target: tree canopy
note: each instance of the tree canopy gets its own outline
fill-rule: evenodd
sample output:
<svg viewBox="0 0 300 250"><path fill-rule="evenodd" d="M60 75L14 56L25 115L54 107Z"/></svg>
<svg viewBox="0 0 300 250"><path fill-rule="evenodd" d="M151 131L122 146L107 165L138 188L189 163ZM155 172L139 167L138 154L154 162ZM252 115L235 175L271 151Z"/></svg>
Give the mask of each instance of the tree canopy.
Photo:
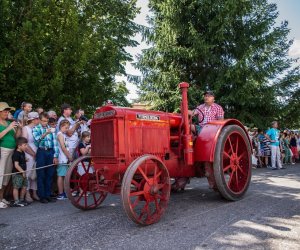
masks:
<svg viewBox="0 0 300 250"><path fill-rule="evenodd" d="M289 58L288 51L293 41L288 39L289 28L286 21L277 26L276 21L278 15L277 6L265 0L244 0L240 1L230 0L171 0L165 1L149 0L152 13L149 20L151 28L143 30L144 37L151 47L147 49L139 56L137 66L141 71L143 76L138 83L140 89L141 99L152 103L155 108L171 111L178 110L180 102L180 94L177 86L180 81L188 81L191 85L189 92L190 109L194 107L202 100L203 91L210 89L216 93L216 102L224 107L226 117L236 118L249 125L264 127L268 126L271 120L278 119L285 122L285 126L300 126L299 89L299 82L300 78L299 67L295 66L295 59Z"/></svg>
<svg viewBox="0 0 300 250"><path fill-rule="evenodd" d="M139 11L136 7L136 0L84 0L80 1L72 0L46 0L36 1L28 0L24 1L2 0L0 6L0 90L1 100L6 101L11 105L18 105L24 100L46 108L54 107L64 102L69 103L75 107L89 108L93 109L107 99L114 99L118 104L129 105L125 97L128 92L124 83L117 83L115 79L116 74L125 74L124 63L132 59L130 54L125 51L125 46L136 46L137 42L132 39L133 35L138 31L138 25L132 21Z"/></svg>

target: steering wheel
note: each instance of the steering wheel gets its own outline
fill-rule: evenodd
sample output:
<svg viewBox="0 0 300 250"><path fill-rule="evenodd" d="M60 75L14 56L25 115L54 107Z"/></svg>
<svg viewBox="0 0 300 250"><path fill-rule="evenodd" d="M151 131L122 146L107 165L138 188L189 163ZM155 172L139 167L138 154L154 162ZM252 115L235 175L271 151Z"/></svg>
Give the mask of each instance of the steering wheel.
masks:
<svg viewBox="0 0 300 250"><path fill-rule="evenodd" d="M194 116L196 110L201 114L201 118L199 121L199 115L197 115L197 122L195 122L195 124L199 124L203 122L204 118L204 114L202 110L201 109L197 107L198 108L194 109L192 114L189 120L190 127L190 131L192 129L192 125L193 123L192 119Z"/></svg>

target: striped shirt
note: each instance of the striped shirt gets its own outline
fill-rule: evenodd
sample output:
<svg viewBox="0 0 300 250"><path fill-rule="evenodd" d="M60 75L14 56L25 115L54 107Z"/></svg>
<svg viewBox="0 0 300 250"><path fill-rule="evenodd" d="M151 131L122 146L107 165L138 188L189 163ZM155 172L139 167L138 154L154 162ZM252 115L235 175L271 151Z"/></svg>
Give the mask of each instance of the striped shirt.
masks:
<svg viewBox="0 0 300 250"><path fill-rule="evenodd" d="M32 129L32 134L34 139L35 145L39 148L53 148L55 153L54 152L54 157L57 158L58 158L59 154L58 144L57 142L55 133L51 133L46 136L42 139L41 140L42 135L46 133L47 129L51 128L50 127L48 124L47 127L44 127L40 124L39 124Z"/></svg>

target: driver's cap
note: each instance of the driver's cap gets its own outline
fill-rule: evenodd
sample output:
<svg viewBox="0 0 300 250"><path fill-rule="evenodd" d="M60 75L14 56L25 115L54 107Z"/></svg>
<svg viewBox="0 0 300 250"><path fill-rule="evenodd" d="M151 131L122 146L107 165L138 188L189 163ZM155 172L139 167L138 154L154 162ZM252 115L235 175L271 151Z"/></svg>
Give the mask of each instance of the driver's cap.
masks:
<svg viewBox="0 0 300 250"><path fill-rule="evenodd" d="M215 96L214 92L210 90L208 90L204 92L204 96L207 95Z"/></svg>

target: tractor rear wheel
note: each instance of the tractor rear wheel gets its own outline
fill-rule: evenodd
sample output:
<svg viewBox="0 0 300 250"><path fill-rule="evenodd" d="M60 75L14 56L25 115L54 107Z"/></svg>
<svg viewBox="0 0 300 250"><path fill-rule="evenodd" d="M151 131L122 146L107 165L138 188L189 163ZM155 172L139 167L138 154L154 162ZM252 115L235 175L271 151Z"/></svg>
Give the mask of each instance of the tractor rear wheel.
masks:
<svg viewBox="0 0 300 250"><path fill-rule="evenodd" d="M65 180L64 186L67 196L73 205L78 208L84 210L89 210L97 208L104 200L107 196L107 192L100 192L93 189L96 185L96 175L93 166L92 158L89 156L82 156L72 162L71 166L70 166L66 175Z"/></svg>
<svg viewBox="0 0 300 250"><path fill-rule="evenodd" d="M240 127L236 125L228 125L222 129L217 142L216 146L213 166L215 179L218 190L223 197L228 200L235 201L241 199L244 195L248 189L251 178L251 146L247 136L244 130Z"/></svg>
<svg viewBox="0 0 300 250"><path fill-rule="evenodd" d="M151 155L143 155L133 161L127 169L123 178L122 185L121 194L123 206L126 213L129 218L136 223L142 225L149 225L159 221L161 217L164 213L168 203L170 195L170 180L168 171L164 164L158 157Z"/></svg>

